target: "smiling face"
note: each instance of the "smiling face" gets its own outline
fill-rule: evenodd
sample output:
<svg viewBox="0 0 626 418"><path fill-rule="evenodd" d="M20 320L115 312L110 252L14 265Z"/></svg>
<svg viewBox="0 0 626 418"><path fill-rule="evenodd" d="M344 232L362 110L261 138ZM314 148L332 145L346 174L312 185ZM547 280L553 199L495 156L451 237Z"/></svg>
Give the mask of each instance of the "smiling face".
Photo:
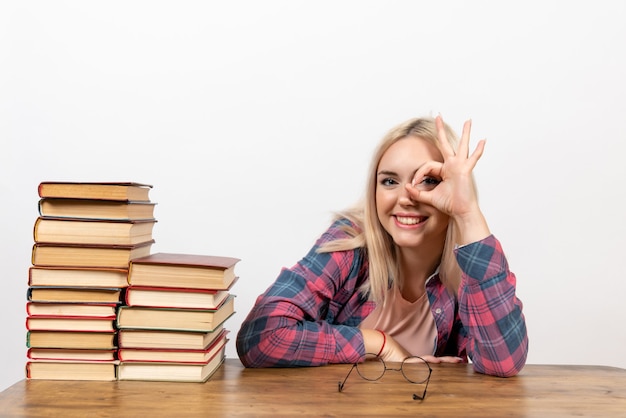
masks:
<svg viewBox="0 0 626 418"><path fill-rule="evenodd" d="M445 240L449 217L432 206L413 201L406 190L405 185L410 184L417 169L428 161L443 161L441 154L434 144L423 139L413 136L409 136L399 140L389 147L382 157L377 168L376 193L376 209L379 221L385 230L389 233L396 245L402 248L417 248L424 245L430 245L430 250L443 248ZM430 190L437 185L439 179L427 179L417 186L422 190Z"/></svg>

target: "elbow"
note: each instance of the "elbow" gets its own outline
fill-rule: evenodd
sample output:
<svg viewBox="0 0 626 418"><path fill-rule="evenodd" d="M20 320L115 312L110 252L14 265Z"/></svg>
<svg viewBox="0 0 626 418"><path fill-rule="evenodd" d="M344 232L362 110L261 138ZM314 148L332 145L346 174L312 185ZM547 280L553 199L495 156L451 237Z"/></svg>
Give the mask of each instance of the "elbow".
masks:
<svg viewBox="0 0 626 418"><path fill-rule="evenodd" d="M239 358L244 367L251 368L266 367L267 365L261 359L265 357L261 354L257 344L254 343L252 338L244 337L241 332L237 335L236 342L236 350Z"/></svg>
<svg viewBox="0 0 626 418"><path fill-rule="evenodd" d="M274 339L269 334L273 333L266 330L258 330L245 321L238 333L235 341L237 354L244 367L251 368L276 367L281 366L280 362L280 358L276 356L277 350L277 346L273 343Z"/></svg>
<svg viewBox="0 0 626 418"><path fill-rule="evenodd" d="M274 364L268 363L270 362L260 360L261 357L255 354L255 350L253 349L246 351L242 349L237 346L237 350L238 356L240 360L244 367L249 368L253 368L270 367Z"/></svg>
<svg viewBox="0 0 626 418"><path fill-rule="evenodd" d="M505 378L513 377L517 375L522 370L523 366L519 368L515 367L504 369L481 370L475 369L477 371L484 374L496 377Z"/></svg>
<svg viewBox="0 0 626 418"><path fill-rule="evenodd" d="M519 374L525 365L526 363L528 348L527 343L517 350L513 355L502 358L496 361L490 361L484 360L473 363L474 370L480 373L492 376L506 378L515 376Z"/></svg>
<svg viewBox="0 0 626 418"><path fill-rule="evenodd" d="M475 372L491 376L505 378L513 377L517 375L523 368L525 363L524 361L521 365L513 364L508 365L500 363L495 363L491 365L487 366L477 363L473 363L473 367Z"/></svg>

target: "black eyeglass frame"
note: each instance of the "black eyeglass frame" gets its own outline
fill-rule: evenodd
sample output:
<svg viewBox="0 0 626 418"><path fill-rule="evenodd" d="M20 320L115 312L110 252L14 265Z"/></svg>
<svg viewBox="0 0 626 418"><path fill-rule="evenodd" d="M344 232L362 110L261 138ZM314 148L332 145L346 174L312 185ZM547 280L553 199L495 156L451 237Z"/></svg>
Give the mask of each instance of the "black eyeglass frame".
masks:
<svg viewBox="0 0 626 418"><path fill-rule="evenodd" d="M359 363L354 363L347 374L343 381L338 382L338 391L342 393L346 382L353 370L356 368L358 373L364 380L371 381L376 381L381 379L388 370L395 371L400 371L407 382L414 384L426 383L423 392L421 396L415 393L412 396L413 399L422 401L425 399L429 382L433 371L429 363L421 357L417 356L411 356L404 359L399 368L394 368L388 367L384 360L371 353L369 353L365 356L376 357L376 360L383 364L383 370L379 377L373 378L366 377L360 372L358 367ZM428 370L428 376L423 381L415 381L410 379L405 373L403 367L406 362L412 359L416 359L424 363ZM365 360L369 362L374 360Z"/></svg>

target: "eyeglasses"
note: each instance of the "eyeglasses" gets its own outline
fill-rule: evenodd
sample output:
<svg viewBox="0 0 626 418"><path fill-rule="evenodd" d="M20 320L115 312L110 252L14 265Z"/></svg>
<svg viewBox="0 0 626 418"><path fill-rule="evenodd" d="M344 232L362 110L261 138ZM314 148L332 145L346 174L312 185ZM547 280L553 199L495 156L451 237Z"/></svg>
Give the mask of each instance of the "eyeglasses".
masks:
<svg viewBox="0 0 626 418"><path fill-rule="evenodd" d="M399 368L391 368L387 366L383 359L376 356L368 352L367 357L375 357L372 359L367 359L361 363L354 363L346 376L342 382L338 382L338 391L342 392L349 376L355 368L360 376L364 379L370 381L377 381L384 375L387 370L397 371L401 371L404 378L409 382L415 384L420 384L425 383L423 395L413 394L413 400L425 400L427 389L430 379L432 373L432 369L428 362L419 356L414 356L408 357L402 361Z"/></svg>

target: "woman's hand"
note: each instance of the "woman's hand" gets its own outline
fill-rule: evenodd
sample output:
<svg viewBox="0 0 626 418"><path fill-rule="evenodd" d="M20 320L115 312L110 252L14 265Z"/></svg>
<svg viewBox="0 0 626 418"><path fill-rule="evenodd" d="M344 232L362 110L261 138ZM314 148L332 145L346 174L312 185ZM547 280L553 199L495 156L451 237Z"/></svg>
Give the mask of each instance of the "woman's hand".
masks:
<svg viewBox="0 0 626 418"><path fill-rule="evenodd" d="M454 356L444 356L438 357L430 355L426 355L422 356L418 356L420 357L424 360L429 363L435 364L442 363L460 363L464 361L463 358Z"/></svg>
<svg viewBox="0 0 626 418"><path fill-rule="evenodd" d="M404 348L391 337L381 331L373 329L362 329L361 331L363 338L366 353L376 354L380 352L379 357L385 361L400 362L411 355Z"/></svg>
<svg viewBox="0 0 626 418"><path fill-rule="evenodd" d="M406 350L398 343L391 337L388 334L386 337L386 342L381 353L380 353L379 357L386 362L401 362L412 355Z"/></svg>
<svg viewBox="0 0 626 418"><path fill-rule="evenodd" d="M471 120L465 121L458 148L455 152L448 141L441 115L435 119L438 136L438 145L444 162L430 161L424 164L416 171L411 185L407 185L406 187L413 200L430 205L453 218L454 222L458 225L462 242L456 243L461 245L471 243L487 237L490 233L478 204L478 200L472 177L473 170L483 153L485 145L485 140L479 141L474 151L469 156L469 146L471 126ZM414 186L429 178L434 178L440 181L438 185L431 190L420 190Z"/></svg>

